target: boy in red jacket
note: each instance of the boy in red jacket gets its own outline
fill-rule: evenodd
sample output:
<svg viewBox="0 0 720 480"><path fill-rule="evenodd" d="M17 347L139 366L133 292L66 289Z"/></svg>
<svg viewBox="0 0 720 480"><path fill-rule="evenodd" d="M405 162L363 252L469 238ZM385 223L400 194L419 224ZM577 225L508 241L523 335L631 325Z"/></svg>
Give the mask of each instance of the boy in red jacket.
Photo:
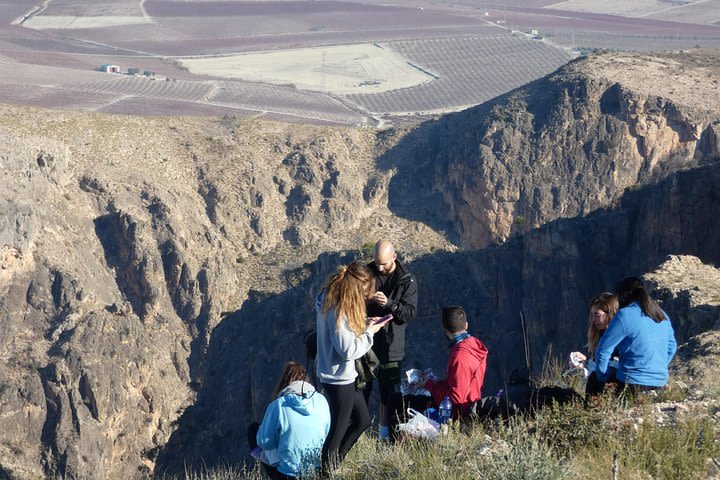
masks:
<svg viewBox="0 0 720 480"><path fill-rule="evenodd" d="M471 403L481 398L481 390L484 379L488 351L485 345L478 339L468 334L468 325L465 312L460 306L443 307L442 314L442 327L444 333L450 341L450 355L448 363L446 379L442 380L429 380L419 383L431 393L435 406L439 405L443 400L448 395L453 406L453 417L456 418L465 411Z"/></svg>

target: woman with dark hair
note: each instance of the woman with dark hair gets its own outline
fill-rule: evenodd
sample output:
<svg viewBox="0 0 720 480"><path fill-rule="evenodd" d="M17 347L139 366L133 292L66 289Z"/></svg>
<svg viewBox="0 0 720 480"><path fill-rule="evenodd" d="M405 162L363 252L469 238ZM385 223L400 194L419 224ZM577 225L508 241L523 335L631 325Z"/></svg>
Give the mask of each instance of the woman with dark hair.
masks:
<svg viewBox="0 0 720 480"><path fill-rule="evenodd" d="M620 308L599 342L596 353L598 377L601 381L606 379L611 354L617 346L620 357L617 373L620 391L627 386L633 392L656 389L667 385L668 375L668 366L675 353L677 345L670 319L653 298L646 291L643 283L638 277L628 277L617 283L616 290Z"/></svg>
<svg viewBox="0 0 720 480"><path fill-rule="evenodd" d="M591 300L589 304L589 318L587 336L587 345L590 361L586 361L588 357L579 352L572 352L570 357L580 361L580 366L585 367L588 371L588 375L586 385L586 396L598 395L602 393L606 383L615 381L617 364L616 361L611 360L608 372L607 379L604 381L599 380L595 370L596 366L596 361L595 354L600 338L602 337L619 308L618 300L615 294L605 292L598 295ZM617 352L613 352L613 357L618 357Z"/></svg>
<svg viewBox="0 0 720 480"><path fill-rule="evenodd" d="M257 446L252 453L261 463L266 472L271 479L286 479L313 475L320 466L321 450L330 427L330 413L328 403L324 396L316 391L309 381L305 367L299 363L291 361L286 364L273 395L274 401L267 407L262 423L251 426L249 442Z"/></svg>
<svg viewBox="0 0 720 480"><path fill-rule="evenodd" d="M315 299L317 340L316 374L330 405L331 427L322 452L323 469L329 470L336 467L371 423L366 401L361 391L356 390L355 381L357 374L354 361L369 351L373 343L373 337L389 319L366 318L366 300L373 292L373 275L364 263L354 262L346 266L341 266L335 274L330 277L325 287Z"/></svg>

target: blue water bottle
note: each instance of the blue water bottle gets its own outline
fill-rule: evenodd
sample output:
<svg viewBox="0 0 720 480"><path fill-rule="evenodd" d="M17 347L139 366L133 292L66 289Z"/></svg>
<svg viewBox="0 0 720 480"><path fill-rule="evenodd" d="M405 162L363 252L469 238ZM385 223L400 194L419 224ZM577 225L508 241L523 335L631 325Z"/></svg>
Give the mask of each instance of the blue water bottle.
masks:
<svg viewBox="0 0 720 480"><path fill-rule="evenodd" d="M439 419L442 424L448 423L452 416L452 404L449 398L449 396L445 396L443 400L439 406Z"/></svg>

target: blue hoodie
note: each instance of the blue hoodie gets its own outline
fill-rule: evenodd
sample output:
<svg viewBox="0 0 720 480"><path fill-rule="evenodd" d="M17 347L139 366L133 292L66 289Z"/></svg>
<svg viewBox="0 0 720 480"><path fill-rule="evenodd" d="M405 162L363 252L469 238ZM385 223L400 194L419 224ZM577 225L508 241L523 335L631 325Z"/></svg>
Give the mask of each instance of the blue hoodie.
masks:
<svg viewBox="0 0 720 480"><path fill-rule="evenodd" d="M604 380L607 374L609 361L613 351L617 345L620 358L616 377L622 382L635 385L655 387L665 386L668 379L668 366L674 355L677 347L673 329L669 319L659 322L644 314L640 306L636 301L618 311L600 340L596 352L597 372L600 380Z"/></svg>
<svg viewBox="0 0 720 480"><path fill-rule="evenodd" d="M292 477L309 476L320 466L321 450L330 427L330 413L327 400L308 383L300 381L295 381L285 388L268 407L256 437L258 445L263 451L272 451L280 459L276 466L279 472Z"/></svg>

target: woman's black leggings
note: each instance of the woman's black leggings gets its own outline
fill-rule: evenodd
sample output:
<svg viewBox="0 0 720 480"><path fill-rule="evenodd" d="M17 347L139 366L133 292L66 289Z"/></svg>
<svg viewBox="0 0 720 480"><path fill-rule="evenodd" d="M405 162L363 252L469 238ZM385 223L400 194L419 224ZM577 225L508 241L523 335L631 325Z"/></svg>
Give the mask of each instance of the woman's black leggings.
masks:
<svg viewBox="0 0 720 480"><path fill-rule="evenodd" d="M361 391L356 391L355 382L345 385L322 384L323 393L328 401L330 409L331 422L330 429L322 450L322 457L323 469L334 468L342 461L361 435L371 424L371 420L366 402Z"/></svg>

